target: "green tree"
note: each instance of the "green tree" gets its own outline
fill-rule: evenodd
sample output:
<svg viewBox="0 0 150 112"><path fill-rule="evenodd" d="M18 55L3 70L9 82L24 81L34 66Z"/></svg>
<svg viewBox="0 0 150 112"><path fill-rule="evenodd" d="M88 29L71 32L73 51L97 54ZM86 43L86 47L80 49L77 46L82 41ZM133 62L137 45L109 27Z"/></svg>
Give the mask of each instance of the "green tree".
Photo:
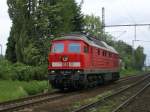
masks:
<svg viewBox="0 0 150 112"><path fill-rule="evenodd" d="M9 9L8 8L9 15L12 21L12 26L10 34L7 45L6 55L7 59L13 62L21 62L27 64L33 65L42 64L46 62L47 60L46 58L48 54L49 50L50 39L48 35L51 34L55 35L61 33L66 33L76 31L81 31L83 26L83 16L80 11L80 7L76 4L75 0L7 0L7 2Z"/></svg>
<svg viewBox="0 0 150 112"><path fill-rule="evenodd" d="M50 21L49 27L50 25L51 34L67 33L76 31L81 32L83 28L83 15L82 15L80 10L81 10L80 8L75 1L76 0L57 0L59 1L52 4L53 5L48 6L48 10L44 12L47 12L48 17ZM50 10L52 11L49 11Z"/></svg>
<svg viewBox="0 0 150 112"><path fill-rule="evenodd" d="M9 36L7 45L6 56L7 59L13 61L11 62L16 62L17 60L16 56L15 47L16 42L14 36L13 36L15 32L12 30L14 30L13 26L11 29L12 29L10 33L10 36Z"/></svg>
<svg viewBox="0 0 150 112"><path fill-rule="evenodd" d="M145 56L143 47L139 46L135 51L135 65L134 65L136 69L141 70L142 70L142 69L144 66L144 64L146 56Z"/></svg>
<svg viewBox="0 0 150 112"><path fill-rule="evenodd" d="M103 38L102 35L103 33L102 28L102 24L99 17L97 17L93 15L86 15L84 18L84 30L89 33L97 37L100 37L102 39Z"/></svg>
<svg viewBox="0 0 150 112"><path fill-rule="evenodd" d="M114 41L112 45L113 47L114 45L114 48L118 51L121 58L124 64L124 68L126 69L133 68L132 65L132 46L131 46L124 42L119 40L120 41Z"/></svg>

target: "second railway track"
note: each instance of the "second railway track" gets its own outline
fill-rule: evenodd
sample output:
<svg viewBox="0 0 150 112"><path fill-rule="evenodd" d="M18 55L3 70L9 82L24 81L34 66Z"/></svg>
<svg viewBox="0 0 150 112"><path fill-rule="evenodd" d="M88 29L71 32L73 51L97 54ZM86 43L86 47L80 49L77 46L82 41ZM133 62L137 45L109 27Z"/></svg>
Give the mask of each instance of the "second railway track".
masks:
<svg viewBox="0 0 150 112"><path fill-rule="evenodd" d="M150 81L150 75L146 76L140 80L131 85L127 87L122 89L121 87L120 90L117 91L111 94L112 95L105 96L97 101L93 103L92 103L82 106L79 108L71 112L89 112L94 110L94 112L99 112L103 111L112 112L117 112L124 104L124 102L121 106L120 104L125 101L127 102L126 100L131 97L136 95L137 93L138 92L144 90L142 89L147 87L145 86L148 86ZM107 110L104 109L108 108L107 109Z"/></svg>
<svg viewBox="0 0 150 112"><path fill-rule="evenodd" d="M111 112L122 112L124 108L125 111L127 111L127 105L128 105L134 100L135 100L136 97L142 94L143 94L143 92L147 90L150 86L150 82L147 84L135 94L130 97L122 103ZM148 112L150 110L146 111ZM146 109L145 108L145 110L146 110Z"/></svg>
<svg viewBox="0 0 150 112"><path fill-rule="evenodd" d="M33 96L25 98L23 98L15 100L2 103L0 103L0 112L13 111L23 109L23 108L39 104L43 102L45 102L55 100L66 96L69 94L65 93L54 92L52 93L47 93Z"/></svg>

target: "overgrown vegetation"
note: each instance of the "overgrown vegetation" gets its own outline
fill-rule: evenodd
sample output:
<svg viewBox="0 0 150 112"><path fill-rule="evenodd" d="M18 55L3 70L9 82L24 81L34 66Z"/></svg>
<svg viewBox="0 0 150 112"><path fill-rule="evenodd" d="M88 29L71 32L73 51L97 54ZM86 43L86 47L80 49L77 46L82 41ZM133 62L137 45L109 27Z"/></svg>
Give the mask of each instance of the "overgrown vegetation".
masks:
<svg viewBox="0 0 150 112"><path fill-rule="evenodd" d="M7 101L7 100L11 100L19 98L28 96L29 95L33 95L39 93L41 93L47 90L48 89L48 85L46 81L31 81L27 82L23 81L18 81L4 80L0 80L0 102Z"/></svg>
<svg viewBox="0 0 150 112"><path fill-rule="evenodd" d="M20 63L16 63L12 64L12 63L4 59L0 59L0 79L7 80L16 80L23 81L38 80L42 80L47 79L47 65L35 66L37 67L22 64Z"/></svg>
<svg viewBox="0 0 150 112"><path fill-rule="evenodd" d="M134 75L140 75L144 73L144 71L133 69L122 69L120 72L121 77L124 77ZM146 71L145 72L146 74Z"/></svg>
<svg viewBox="0 0 150 112"><path fill-rule="evenodd" d="M0 102L4 101L11 100L19 98L29 96L27 95L32 95L46 91L50 90L51 88L50 86L48 89L47 74L47 65L45 66L43 65L34 67L34 66L25 65L21 63L14 63L14 64L3 58L0 58Z"/></svg>

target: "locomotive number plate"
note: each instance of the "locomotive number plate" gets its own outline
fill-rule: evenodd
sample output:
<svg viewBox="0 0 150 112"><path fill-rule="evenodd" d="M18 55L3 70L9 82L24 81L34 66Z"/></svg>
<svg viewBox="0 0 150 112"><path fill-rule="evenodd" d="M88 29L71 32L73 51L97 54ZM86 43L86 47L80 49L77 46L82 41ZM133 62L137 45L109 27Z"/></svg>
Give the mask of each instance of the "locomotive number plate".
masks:
<svg viewBox="0 0 150 112"><path fill-rule="evenodd" d="M69 62L62 62L62 66L64 67L68 67L69 66Z"/></svg>
<svg viewBox="0 0 150 112"><path fill-rule="evenodd" d="M80 67L80 62L52 62L52 67Z"/></svg>

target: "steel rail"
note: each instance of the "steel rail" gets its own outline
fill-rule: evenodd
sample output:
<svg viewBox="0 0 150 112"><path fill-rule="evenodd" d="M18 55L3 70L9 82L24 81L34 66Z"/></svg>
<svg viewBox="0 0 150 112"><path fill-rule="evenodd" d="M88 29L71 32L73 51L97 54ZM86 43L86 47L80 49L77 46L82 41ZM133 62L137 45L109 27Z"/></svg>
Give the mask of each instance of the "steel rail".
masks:
<svg viewBox="0 0 150 112"><path fill-rule="evenodd" d="M150 86L150 83L149 83L141 89L134 95L129 98L124 102L117 107L117 108L112 111L113 112L117 112L123 108L126 106L124 105L127 105L132 101L139 95L144 91Z"/></svg>
<svg viewBox="0 0 150 112"><path fill-rule="evenodd" d="M121 77L117 82L126 81L126 80L132 79L132 78L135 78L135 77L142 77L143 75L132 75L132 76ZM145 74L144 74L145 75Z"/></svg>
<svg viewBox="0 0 150 112"><path fill-rule="evenodd" d="M138 81L127 87L122 89L122 88L116 92L113 93L113 94L106 96L105 96L97 101L93 103L88 104L80 107L80 108L77 109L72 111L73 112L82 112L87 110L93 107L100 105L102 103L104 103L102 102L108 99L121 93L131 88L132 88L141 83L150 77L150 75L147 76Z"/></svg>
<svg viewBox="0 0 150 112"><path fill-rule="evenodd" d="M2 112L11 111L11 112L15 110L18 110L31 106L43 103L44 102L48 102L62 98L68 96L68 94L64 94L60 95L62 94L59 95L46 97L44 98L40 98L35 100L35 99L28 101L22 102L15 104L7 106L2 107L0 108L0 112Z"/></svg>
<svg viewBox="0 0 150 112"><path fill-rule="evenodd" d="M132 76L128 75L130 76L120 77L121 78L117 81L115 82L118 82L125 81L130 79L138 77L142 77L150 73L146 72L141 75L139 74L140 75L135 74L137 75L130 75Z"/></svg>
<svg viewBox="0 0 150 112"><path fill-rule="evenodd" d="M23 102L34 99L39 98L46 97L47 96L56 94L58 91L54 91L50 93L46 93L35 95L34 95L22 98L17 99L4 102L0 102L0 108L3 106L7 106L17 103Z"/></svg>

